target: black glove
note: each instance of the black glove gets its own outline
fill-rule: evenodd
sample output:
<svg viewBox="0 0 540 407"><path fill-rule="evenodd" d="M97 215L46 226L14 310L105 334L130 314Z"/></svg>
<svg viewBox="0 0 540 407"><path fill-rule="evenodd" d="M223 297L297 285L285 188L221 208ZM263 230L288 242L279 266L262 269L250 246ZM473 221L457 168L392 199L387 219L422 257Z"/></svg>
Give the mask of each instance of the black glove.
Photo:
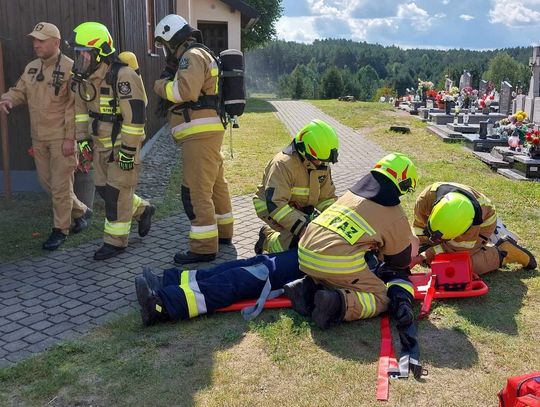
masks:
<svg viewBox="0 0 540 407"><path fill-rule="evenodd" d="M118 164L120 168L121 169L125 171L133 170L134 168L134 163L135 159L133 154L128 153L121 150L119 150L118 155Z"/></svg>
<svg viewBox="0 0 540 407"><path fill-rule="evenodd" d="M178 69L178 59L176 58L170 57L172 58L167 58L166 63L166 65L160 76L160 79L173 79Z"/></svg>
<svg viewBox="0 0 540 407"><path fill-rule="evenodd" d="M158 102L157 109L156 107L155 114L159 117L166 117L169 109L171 107L175 104L174 103L166 99L160 98Z"/></svg>

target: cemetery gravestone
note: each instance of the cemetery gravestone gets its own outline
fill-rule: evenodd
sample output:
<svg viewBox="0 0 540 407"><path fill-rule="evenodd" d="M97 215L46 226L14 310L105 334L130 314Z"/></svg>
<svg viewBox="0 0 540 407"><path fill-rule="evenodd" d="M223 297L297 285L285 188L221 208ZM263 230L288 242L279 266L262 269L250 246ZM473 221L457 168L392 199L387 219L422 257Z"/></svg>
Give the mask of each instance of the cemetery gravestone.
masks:
<svg viewBox="0 0 540 407"><path fill-rule="evenodd" d="M481 81L480 79L479 90L479 97L481 97L485 95L487 90L487 86L488 82L487 81L482 79Z"/></svg>
<svg viewBox="0 0 540 407"><path fill-rule="evenodd" d="M512 94L513 89L509 82L505 81L501 83L501 93L499 103L499 112L505 115L509 114L511 110Z"/></svg>
<svg viewBox="0 0 540 407"><path fill-rule="evenodd" d="M471 87L472 81L472 77L470 73L468 71L464 70L463 74L461 75L459 85L459 89L460 91L464 89L463 88L467 87Z"/></svg>

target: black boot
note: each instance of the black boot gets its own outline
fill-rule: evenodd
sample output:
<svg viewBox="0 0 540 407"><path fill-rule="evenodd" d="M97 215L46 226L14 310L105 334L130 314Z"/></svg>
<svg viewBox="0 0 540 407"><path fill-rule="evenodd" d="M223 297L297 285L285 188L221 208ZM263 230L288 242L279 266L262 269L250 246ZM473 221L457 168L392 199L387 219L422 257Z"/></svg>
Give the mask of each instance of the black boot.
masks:
<svg viewBox="0 0 540 407"><path fill-rule="evenodd" d="M325 330L334 322L340 322L343 320L345 313L345 309L344 300L341 293L336 290L319 290L315 292L314 301L314 309L312 313L312 318L313 320L319 328Z"/></svg>
<svg viewBox="0 0 540 407"><path fill-rule="evenodd" d="M154 205L150 205L145 208L145 209L140 218L138 226L138 233L140 237L144 237L145 236L149 233L151 226L151 221L156 209Z"/></svg>
<svg viewBox="0 0 540 407"><path fill-rule="evenodd" d="M313 312L314 304L314 298L317 286L311 277L306 276L302 278L291 282L283 286L285 295L291 300L292 308L301 315L308 316Z"/></svg>
<svg viewBox="0 0 540 407"><path fill-rule="evenodd" d="M43 249L53 251L57 249L66 241L67 237L61 230L57 228L53 228L51 233L47 240L43 243L42 247Z"/></svg>
<svg viewBox="0 0 540 407"><path fill-rule="evenodd" d="M149 286L152 291L156 292L163 287L163 277L157 275L152 272L150 268L143 268L143 276L146 280Z"/></svg>
<svg viewBox="0 0 540 407"><path fill-rule="evenodd" d="M254 246L254 251L256 255L262 254L263 252L263 248L266 237L266 236L264 232L265 228L264 226L259 230L258 239Z"/></svg>
<svg viewBox="0 0 540 407"><path fill-rule="evenodd" d="M179 252L175 254L174 258L174 262L180 264L187 264L201 262L209 262L215 260L216 256L216 253L210 254L202 254L196 253L189 251L184 252Z"/></svg>
<svg viewBox="0 0 540 407"><path fill-rule="evenodd" d="M164 306L160 298L149 286L146 279L139 275L135 280L136 293L139 304L141 307L141 315L144 326L151 326L157 322L169 319Z"/></svg>
<svg viewBox="0 0 540 407"><path fill-rule="evenodd" d="M91 209L87 208L87 209L83 215L83 216L74 219L74 223L70 230L71 232L75 234L79 233L88 227L88 223L87 220L91 218L93 214L93 212Z"/></svg>
<svg viewBox="0 0 540 407"><path fill-rule="evenodd" d="M103 246L94 253L94 260L102 260L106 259L111 258L123 252L124 252L125 248L123 247L119 247L105 243L104 242Z"/></svg>
<svg viewBox="0 0 540 407"><path fill-rule="evenodd" d="M232 238L219 238L218 241L219 244L222 245L231 245L232 243Z"/></svg>

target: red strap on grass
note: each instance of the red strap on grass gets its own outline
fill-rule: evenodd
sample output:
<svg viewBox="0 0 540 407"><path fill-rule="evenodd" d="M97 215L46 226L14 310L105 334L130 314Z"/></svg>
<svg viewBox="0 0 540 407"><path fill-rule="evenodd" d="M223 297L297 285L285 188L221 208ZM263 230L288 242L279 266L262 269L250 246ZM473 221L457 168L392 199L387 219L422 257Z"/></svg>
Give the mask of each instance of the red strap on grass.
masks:
<svg viewBox="0 0 540 407"><path fill-rule="evenodd" d="M380 353L378 365L377 380L377 400L382 401L387 401L389 396L389 378L388 371L392 368L397 368L397 363L394 352L390 327L389 315L385 315L381 317L380 329L381 333Z"/></svg>
<svg viewBox="0 0 540 407"><path fill-rule="evenodd" d="M436 276L432 275L430 278L428 285L428 288L422 304L421 309L419 316L419 319L422 319L428 315L430 311L432 301L434 297L435 292L435 288Z"/></svg>

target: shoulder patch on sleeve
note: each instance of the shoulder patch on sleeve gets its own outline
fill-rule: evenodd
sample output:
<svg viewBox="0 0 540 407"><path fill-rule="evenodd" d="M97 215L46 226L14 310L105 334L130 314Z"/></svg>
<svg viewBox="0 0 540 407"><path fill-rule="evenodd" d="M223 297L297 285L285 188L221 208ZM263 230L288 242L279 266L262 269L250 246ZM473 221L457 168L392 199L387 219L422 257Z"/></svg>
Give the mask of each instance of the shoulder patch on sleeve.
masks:
<svg viewBox="0 0 540 407"><path fill-rule="evenodd" d="M131 93L131 87L130 82L126 81L122 82L118 82L118 92L122 95L127 95Z"/></svg>
<svg viewBox="0 0 540 407"><path fill-rule="evenodd" d="M180 60L179 59L178 69L180 70L187 69L189 66L189 58L186 56L182 56Z"/></svg>

